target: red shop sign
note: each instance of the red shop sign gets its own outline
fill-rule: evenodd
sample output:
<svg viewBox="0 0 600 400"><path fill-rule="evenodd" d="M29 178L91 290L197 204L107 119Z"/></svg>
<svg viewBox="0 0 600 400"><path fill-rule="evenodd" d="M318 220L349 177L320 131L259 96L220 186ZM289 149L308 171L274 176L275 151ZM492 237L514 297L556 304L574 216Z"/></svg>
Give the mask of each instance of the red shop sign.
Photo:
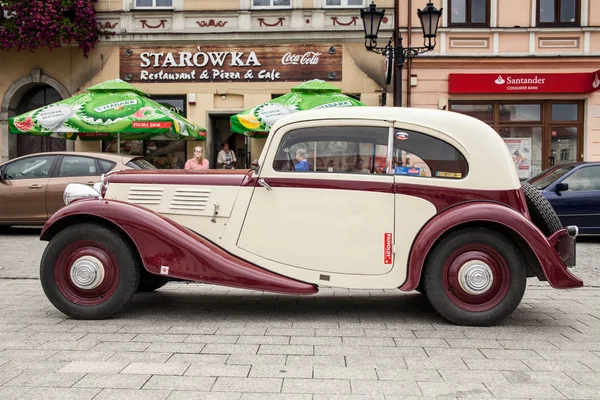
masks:
<svg viewBox="0 0 600 400"><path fill-rule="evenodd" d="M554 74L516 73L511 72L491 74L449 74L449 94L480 94L535 93L589 93L600 89L600 70L590 73L558 73Z"/></svg>

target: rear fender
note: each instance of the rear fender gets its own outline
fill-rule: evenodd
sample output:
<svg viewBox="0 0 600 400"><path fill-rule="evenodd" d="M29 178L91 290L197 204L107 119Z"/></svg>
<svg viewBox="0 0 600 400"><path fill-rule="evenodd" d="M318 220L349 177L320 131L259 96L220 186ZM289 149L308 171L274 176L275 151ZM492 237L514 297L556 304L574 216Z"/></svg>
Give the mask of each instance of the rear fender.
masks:
<svg viewBox="0 0 600 400"><path fill-rule="evenodd" d="M474 226L478 223L491 224L498 224L518 236L536 258L543 273L553 288L567 288L583 286L583 282L578 278L569 272L560 256L554 248L555 243L551 242L533 223L524 216L513 209L500 204L488 202L469 202L448 209L438 214L427 223L421 230L413 243L409 257L407 280L399 289L409 291L417 288L427 257L439 239L445 234L464 225Z"/></svg>
<svg viewBox="0 0 600 400"><path fill-rule="evenodd" d="M317 288L312 285L275 274L234 256L199 235L148 209L120 201L101 199L80 199L61 209L48 220L41 233L41 240L50 241L58 232L74 223L91 221L101 221L121 231L137 249L144 267L150 273L182 279L250 289L297 294L311 294L317 292Z"/></svg>

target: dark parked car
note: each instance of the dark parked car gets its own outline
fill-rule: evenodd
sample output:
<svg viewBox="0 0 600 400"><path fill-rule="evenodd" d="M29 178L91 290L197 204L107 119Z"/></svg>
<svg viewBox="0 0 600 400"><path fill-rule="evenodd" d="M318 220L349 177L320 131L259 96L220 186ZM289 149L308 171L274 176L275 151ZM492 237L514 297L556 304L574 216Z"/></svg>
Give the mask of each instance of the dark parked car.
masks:
<svg viewBox="0 0 600 400"><path fill-rule="evenodd" d="M564 226L575 225L579 227L580 234L600 234L600 162L581 162L554 166L528 180L530 184L539 189L555 210Z"/></svg>
<svg viewBox="0 0 600 400"><path fill-rule="evenodd" d="M91 185L100 180L102 174L123 169L156 169L148 161L141 157L100 153L68 152L47 152L28 155L14 159L0 165L0 226L21 225L43 225L49 217L65 205L63 199L64 190L69 183L77 183Z"/></svg>

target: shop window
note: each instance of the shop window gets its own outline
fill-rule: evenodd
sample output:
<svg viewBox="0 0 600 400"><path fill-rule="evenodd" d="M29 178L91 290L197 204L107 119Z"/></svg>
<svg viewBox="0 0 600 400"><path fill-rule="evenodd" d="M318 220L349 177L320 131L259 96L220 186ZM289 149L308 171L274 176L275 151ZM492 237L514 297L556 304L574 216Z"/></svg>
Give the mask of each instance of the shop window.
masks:
<svg viewBox="0 0 600 400"><path fill-rule="evenodd" d="M489 27L489 22L490 4L489 0L449 0L449 7L450 9L449 26L472 27Z"/></svg>
<svg viewBox="0 0 600 400"><path fill-rule="evenodd" d="M552 121L576 121L579 119L578 108L578 104L552 104Z"/></svg>
<svg viewBox="0 0 600 400"><path fill-rule="evenodd" d="M461 153L451 145L441 140L418 132L400 129L396 129L394 137L393 162L393 173L397 175L419 176L424 177L461 179L467 175L468 169L467 161Z"/></svg>
<svg viewBox="0 0 600 400"><path fill-rule="evenodd" d="M580 9L581 7L580 0L538 0L537 17L538 26L579 26L580 22Z"/></svg>
<svg viewBox="0 0 600 400"><path fill-rule="evenodd" d="M600 190L600 167L596 166L588 166L580 169L574 172L562 182L569 184L569 191L596 191Z"/></svg>
<svg viewBox="0 0 600 400"><path fill-rule="evenodd" d="M306 168L310 172L341 173L369 173L384 174L385 170L389 129L384 127L375 127L356 126L352 127L323 127L299 129L288 133L282 140L272 167L277 171L288 172Z"/></svg>
<svg viewBox="0 0 600 400"><path fill-rule="evenodd" d="M325 2L325 6L328 7L365 7L365 0L326 0Z"/></svg>
<svg viewBox="0 0 600 400"><path fill-rule="evenodd" d="M499 126L498 131L508 148L513 160L519 179L524 180L536 175L542 171L543 160L542 153L542 146L543 130L542 126Z"/></svg>
<svg viewBox="0 0 600 400"><path fill-rule="evenodd" d="M291 0L253 0L252 5L252 6L256 8L263 7L291 7Z"/></svg>
<svg viewBox="0 0 600 400"><path fill-rule="evenodd" d="M493 104L450 104L450 110L452 111L471 116L485 122L493 122Z"/></svg>
<svg viewBox="0 0 600 400"><path fill-rule="evenodd" d="M135 0L135 8L173 8L173 0Z"/></svg>
<svg viewBox="0 0 600 400"><path fill-rule="evenodd" d="M500 104L499 109L499 121L508 121L512 122L517 121L541 121L541 104Z"/></svg>
<svg viewBox="0 0 600 400"><path fill-rule="evenodd" d="M570 163L578 160L578 147L579 128L576 126L551 126L551 165Z"/></svg>

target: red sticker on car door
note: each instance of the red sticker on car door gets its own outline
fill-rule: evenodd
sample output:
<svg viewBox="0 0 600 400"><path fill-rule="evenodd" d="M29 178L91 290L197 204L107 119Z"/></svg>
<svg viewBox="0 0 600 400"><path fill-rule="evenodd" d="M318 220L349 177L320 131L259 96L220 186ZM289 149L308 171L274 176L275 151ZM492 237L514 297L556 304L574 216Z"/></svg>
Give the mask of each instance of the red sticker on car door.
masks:
<svg viewBox="0 0 600 400"><path fill-rule="evenodd" d="M384 233L384 264L392 264L393 242L393 240L392 233Z"/></svg>

